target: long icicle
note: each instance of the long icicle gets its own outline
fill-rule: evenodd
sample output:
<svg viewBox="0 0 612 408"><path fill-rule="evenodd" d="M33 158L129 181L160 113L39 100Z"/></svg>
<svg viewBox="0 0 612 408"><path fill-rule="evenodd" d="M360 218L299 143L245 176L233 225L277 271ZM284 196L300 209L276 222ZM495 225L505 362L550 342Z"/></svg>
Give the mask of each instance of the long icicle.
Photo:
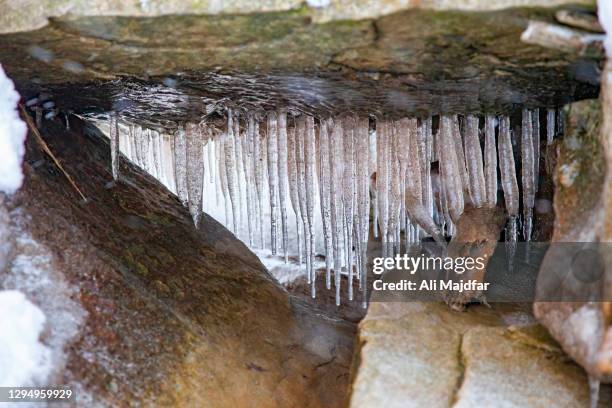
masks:
<svg viewBox="0 0 612 408"><path fill-rule="evenodd" d="M186 136L186 180L188 196L188 206L196 229L198 228L202 212L203 187L204 171L204 161L202 145L202 138L197 125L193 123L187 123L185 128Z"/></svg>
<svg viewBox="0 0 612 408"><path fill-rule="evenodd" d="M330 162L329 157L330 146L329 127L334 126L329 120L322 120L319 135L319 161L320 173L319 177L320 199L321 210L325 248L326 274L326 288L331 290L331 272L333 260L333 253L332 230L330 200L331 189L330 184L331 175L330 174Z"/></svg>
<svg viewBox="0 0 612 408"><path fill-rule="evenodd" d="M278 154L278 169L279 203L281 218L282 241L283 243L284 263L288 263L288 232L287 209L288 183L288 171L287 158L288 154L287 145L287 116L286 111L282 110L278 112L278 140L277 144Z"/></svg>
<svg viewBox="0 0 612 408"><path fill-rule="evenodd" d="M184 206L187 206L188 202L188 197L186 181L186 142L184 126L180 124L174 138L174 147L175 181L177 189L177 195ZM137 146L137 151L141 150ZM135 134L139 134L138 130Z"/></svg>
<svg viewBox="0 0 612 408"><path fill-rule="evenodd" d="M556 113L554 108L551 108L547 109L547 121L546 125L547 137L547 145L551 145L553 142L555 135L555 128L556 120L555 115Z"/></svg>
<svg viewBox="0 0 612 408"><path fill-rule="evenodd" d="M533 142L534 162L534 193L537 193L539 189L539 173L540 151L540 122L539 109L537 108L532 111L532 138Z"/></svg>
<svg viewBox="0 0 612 408"><path fill-rule="evenodd" d="M342 122L338 120L333 123L333 129L332 136L330 140L330 151L331 187L331 217L333 228L332 238L334 251L334 267L335 295L336 305L340 306L341 274L342 264L343 228L342 217L343 219L342 196L343 153L342 148L343 133Z"/></svg>
<svg viewBox="0 0 612 408"><path fill-rule="evenodd" d="M289 190L290 198L296 221L296 233L298 260L298 265L301 265L302 261L302 253L300 233L301 216L298 192L298 173L296 155L296 125L288 129L287 140L287 162L289 177Z"/></svg>
<svg viewBox="0 0 612 408"><path fill-rule="evenodd" d="M257 195L257 202L259 217L259 222L260 244L261 249L265 249L265 241L263 220L264 216L263 203L264 205L264 160L266 160L263 154L262 143L262 138L260 133L259 124L252 115L249 119L253 124L253 157L256 189Z"/></svg>
<svg viewBox="0 0 612 408"><path fill-rule="evenodd" d="M224 145L225 149L225 168L228 190L232 213L232 232L237 236L239 232L239 227L238 223L239 219L238 212L238 187L236 177L235 149L233 117L231 110L228 110L227 132Z"/></svg>
<svg viewBox="0 0 612 408"><path fill-rule="evenodd" d="M483 166L482 153L479 138L479 118L473 115L468 115L466 119L466 128L464 141L465 147L465 153L469 182L469 190L472 203L475 207L481 207L485 204L486 194L484 172Z"/></svg>
<svg viewBox="0 0 612 408"><path fill-rule="evenodd" d="M484 145L485 175L486 201L488 207L494 208L497 204L497 191L498 187L497 180L497 156L495 134L495 117L491 115L487 115L485 118L485 141Z"/></svg>
<svg viewBox="0 0 612 408"><path fill-rule="evenodd" d="M238 218L236 230L238 236L241 234L244 223L243 220L244 198L243 187L245 183L243 179L244 172L243 165L241 140L240 123L238 112L234 112L234 118L233 123L234 129L233 134L234 136L235 172L237 183L238 205L237 204L238 212Z"/></svg>
<svg viewBox="0 0 612 408"><path fill-rule="evenodd" d="M109 131L111 154L111 168L113 179L117 180L119 176L119 156L120 150L119 135L119 131L117 115L114 111L110 115L109 125L110 129Z"/></svg>
<svg viewBox="0 0 612 408"><path fill-rule="evenodd" d="M305 255L307 278L307 283L311 285L310 263L309 250L310 241L308 233L309 229L306 202L306 174L304 152L304 146L306 135L306 119L304 116L300 116L297 121L296 136L296 158L298 181L298 200L300 207L300 216L301 214L303 228L305 245Z"/></svg>
<svg viewBox="0 0 612 408"><path fill-rule="evenodd" d="M377 121L376 127L377 141L377 163L376 188L378 203L378 210L379 214L378 219L382 241L382 256L387 256L388 234L388 197L389 191L387 171L388 158L387 157L387 124L383 121Z"/></svg>
<svg viewBox="0 0 612 408"><path fill-rule="evenodd" d="M277 143L278 139L277 132L277 116L276 112L269 112L267 116L267 153L268 175L268 180L270 203L271 225L271 251L272 255L277 255L277 234L278 212L277 201L278 179L278 148Z"/></svg>
<svg viewBox="0 0 612 408"><path fill-rule="evenodd" d="M253 160L253 141L254 129L253 122L250 117L247 117L246 128L246 132L244 136L241 140L242 144L242 153L243 165L245 176L246 199L247 213L247 222L249 246L253 248L254 238L254 232L256 220L255 214L256 202L254 187L254 175Z"/></svg>
<svg viewBox="0 0 612 408"><path fill-rule="evenodd" d="M514 157L511 138L510 124L509 117L503 116L500 121L500 125L498 141L498 152L501 180L506 208L509 218L508 224L506 230L506 246L510 270L513 270L514 255L516 251L517 229L517 218L519 210L519 194Z"/></svg>
<svg viewBox="0 0 612 408"><path fill-rule="evenodd" d="M348 300L353 301L353 235L354 201L354 185L355 177L353 156L354 154L354 142L355 120L351 115L343 119L343 149L344 157L343 180L343 202L345 230L345 259L348 275Z"/></svg>
<svg viewBox="0 0 612 408"><path fill-rule="evenodd" d="M455 128L456 116L442 115L440 119L439 144L439 156L441 175L444 180L444 187L449 213L452 221L456 223L463 212L464 206L464 198L463 193L464 189L463 178L460 172L460 164L457 155L457 150L455 138L456 129Z"/></svg>
<svg viewBox="0 0 612 408"><path fill-rule="evenodd" d="M362 291L362 307L367 308L367 252L369 229L370 205L370 196L369 192L370 180L370 174L369 165L370 159L369 122L368 118L359 118L357 122L356 130L357 134L358 148L357 154L358 158L357 162L358 196L358 223L359 232L358 237L360 253L360 262L359 269L360 273L359 286Z"/></svg>
<svg viewBox="0 0 612 408"><path fill-rule="evenodd" d="M316 272L314 268L315 241L314 238L314 220L315 194L315 137L314 118L311 116L306 116L306 128L304 144L305 180L306 205L308 224L308 231L307 238L309 241L307 256L308 256L307 262L310 268L308 272L311 276L311 296L313 299L316 295Z"/></svg>
<svg viewBox="0 0 612 408"><path fill-rule="evenodd" d="M531 111L527 109L523 109L522 113L521 154L521 159L522 165L521 169L523 197L523 235L526 241L530 241L532 228L532 212L534 204L535 190L534 153L532 119Z"/></svg>

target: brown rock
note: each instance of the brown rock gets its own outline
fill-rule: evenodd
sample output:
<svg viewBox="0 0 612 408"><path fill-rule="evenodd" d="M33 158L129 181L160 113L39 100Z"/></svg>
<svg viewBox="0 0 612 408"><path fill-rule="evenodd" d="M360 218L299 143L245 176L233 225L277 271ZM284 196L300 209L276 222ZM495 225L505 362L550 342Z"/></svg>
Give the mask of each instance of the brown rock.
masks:
<svg viewBox="0 0 612 408"><path fill-rule="evenodd" d="M80 325L63 349L65 361L57 363L52 384L68 384L78 389L79 404L235 407L339 407L345 404L354 326L338 319L327 318L287 294L265 270L256 257L224 228L206 215L196 231L187 210L156 181L121 159L121 180L111 186L109 147L97 130L72 117L72 131L66 132L60 119L44 121L42 134L52 150L89 200L84 204L62 174L29 137L27 147L24 186L1 206L10 213L12 232L30 236L32 241L24 241L35 254L45 249L55 275L46 285L46 292L33 292L28 295L46 314L51 327L63 324L54 308L71 301L82 316ZM17 289L27 291L29 283L12 279L16 269L9 268L0 273L0 282L13 282ZM54 344L58 337L52 331L43 341ZM67 296L59 298L60 289L68 292Z"/></svg>

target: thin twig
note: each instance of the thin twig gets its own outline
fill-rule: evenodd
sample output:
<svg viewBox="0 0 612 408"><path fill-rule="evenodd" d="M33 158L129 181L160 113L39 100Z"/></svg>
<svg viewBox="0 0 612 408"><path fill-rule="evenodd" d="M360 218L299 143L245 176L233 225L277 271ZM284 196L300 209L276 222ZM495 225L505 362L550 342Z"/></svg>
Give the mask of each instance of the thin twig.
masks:
<svg viewBox="0 0 612 408"><path fill-rule="evenodd" d="M21 110L25 120L28 126L34 135L37 141L41 146L44 151L49 155L55 164L64 175L72 186L82 198L84 201L88 201L84 195L78 187L72 178L62 166L60 162L52 152L42 137L39 131L33 122L31 118L22 104L18 104Z"/></svg>

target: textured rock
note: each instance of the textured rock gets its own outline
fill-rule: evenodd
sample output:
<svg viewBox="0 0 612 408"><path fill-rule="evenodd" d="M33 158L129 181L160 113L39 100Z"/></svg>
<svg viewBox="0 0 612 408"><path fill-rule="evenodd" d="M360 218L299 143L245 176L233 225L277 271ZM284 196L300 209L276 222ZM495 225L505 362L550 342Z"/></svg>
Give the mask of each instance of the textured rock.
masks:
<svg viewBox="0 0 612 408"><path fill-rule="evenodd" d="M474 305L467 313L457 313L438 303L373 303L359 326L359 336L353 368L353 381L350 406L355 407L495 407L588 407L589 396L585 373L567 358L560 348L533 319L526 310L529 306L498 305L492 309ZM601 408L612 402L612 388L603 388L601 398Z"/></svg>
<svg viewBox="0 0 612 408"><path fill-rule="evenodd" d="M177 199L151 178L122 160L120 182L112 182L108 144L98 131L73 117L70 132L66 132L59 118L45 122L42 129L45 140L88 199L85 204L31 137L28 142L25 168L26 182L19 192L4 203L10 214L12 231L28 234L32 241L50 254L47 262L57 277L31 277L32 281L14 279L12 269L0 271L0 288L6 285L27 291L44 281L43 291L28 291L30 298L46 312L51 327L62 327L65 316L54 312L53 301L44 294L66 293L62 304L77 303L83 319L73 337L63 348L67 357L53 379L52 384L72 384L79 392L82 405L143 405L323 407L344 406L354 327L338 319L326 317L289 295L267 273L254 254L209 216L204 218L199 229L194 229L190 216ZM52 329L43 341L54 343L56 337Z"/></svg>
<svg viewBox="0 0 612 408"><path fill-rule="evenodd" d="M546 327L567 353L593 376L608 381L612 381L612 367L610 363L612 344L603 341L612 329L611 323L605 312L606 303L587 303L586 299L593 298L609 302L612 293L608 289L612 259L605 259L611 255L609 246L602 244L601 251L605 264L606 272L595 284L568 276L559 287L550 280L554 277L551 271L564 269L567 256L560 256L559 251L567 251L565 246L554 247L554 242L609 242L610 238L604 234L610 209L605 204L604 192L608 191L610 182L606 180L606 152L602 147L606 142L602 139L607 133L601 132L602 120L602 106L598 100L576 102L567 107L566 133L559 146L554 180L555 184L554 208L556 215L551 249L547 253L541 266L537 284L537 298L545 301L534 304L534 312L539 321ZM569 294L581 292L580 302L545 302L552 299L550 291ZM574 246L571 250L579 250Z"/></svg>
<svg viewBox="0 0 612 408"><path fill-rule="evenodd" d="M199 121L204 114L217 110L223 117L223 107L232 106L258 112L282 106L319 115L337 114L349 111L371 114L379 112L389 116L446 112L508 112L520 104L531 106L555 106L598 94L599 61L523 43L519 39L530 19L551 20L555 10L523 8L479 13L451 11L406 10L375 19L316 24L306 9L245 15L203 16L186 15L149 18L106 16L78 17L70 16L54 19L50 25L31 32L0 35L0 60L25 99L43 95L55 102L57 108L82 113L116 110L122 115L149 126L175 127L176 121Z"/></svg>
<svg viewBox="0 0 612 408"><path fill-rule="evenodd" d="M293 10L303 7L304 2L299 0L226 0L222 2L211 0L200 1L194 0L185 1L167 0L145 0L130 2L119 0L99 0L93 1L67 0L58 1L50 0L1 0L0 5L0 33L32 30L43 26L48 23L48 19L69 14L77 16L108 15L131 16L155 16L171 14L230 14ZM375 17L408 8L429 8L441 10L453 9L466 10L488 10L522 6L537 6L546 7L578 3L592 5L593 0L499 0L494 2L485 0L382 0L330 0L326 1L307 1L306 6L312 6L312 15L319 20L359 19ZM322 7L315 7L321 3Z"/></svg>

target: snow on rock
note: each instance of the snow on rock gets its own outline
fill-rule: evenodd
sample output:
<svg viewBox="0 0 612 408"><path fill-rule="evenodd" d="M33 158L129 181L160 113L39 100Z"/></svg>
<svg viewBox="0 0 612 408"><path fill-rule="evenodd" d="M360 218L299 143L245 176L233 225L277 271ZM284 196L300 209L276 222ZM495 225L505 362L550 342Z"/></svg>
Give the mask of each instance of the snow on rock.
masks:
<svg viewBox="0 0 612 408"><path fill-rule="evenodd" d="M598 14L599 20L601 24L604 28L607 34L604 43L607 55L612 57L612 3L608 0L598 0Z"/></svg>
<svg viewBox="0 0 612 408"><path fill-rule="evenodd" d="M41 310L27 299L22 292L14 290L0 291L0 347L0 386L31 386L44 383L51 370L51 350L40 342L39 338L45 324L45 316Z"/></svg>
<svg viewBox="0 0 612 408"><path fill-rule="evenodd" d="M24 143L27 131L25 123L20 118L16 109L20 96L15 90L13 82L7 77L1 65L0 66L0 192L4 192L10 194L15 192L21 185L23 178L21 164L24 153Z"/></svg>

